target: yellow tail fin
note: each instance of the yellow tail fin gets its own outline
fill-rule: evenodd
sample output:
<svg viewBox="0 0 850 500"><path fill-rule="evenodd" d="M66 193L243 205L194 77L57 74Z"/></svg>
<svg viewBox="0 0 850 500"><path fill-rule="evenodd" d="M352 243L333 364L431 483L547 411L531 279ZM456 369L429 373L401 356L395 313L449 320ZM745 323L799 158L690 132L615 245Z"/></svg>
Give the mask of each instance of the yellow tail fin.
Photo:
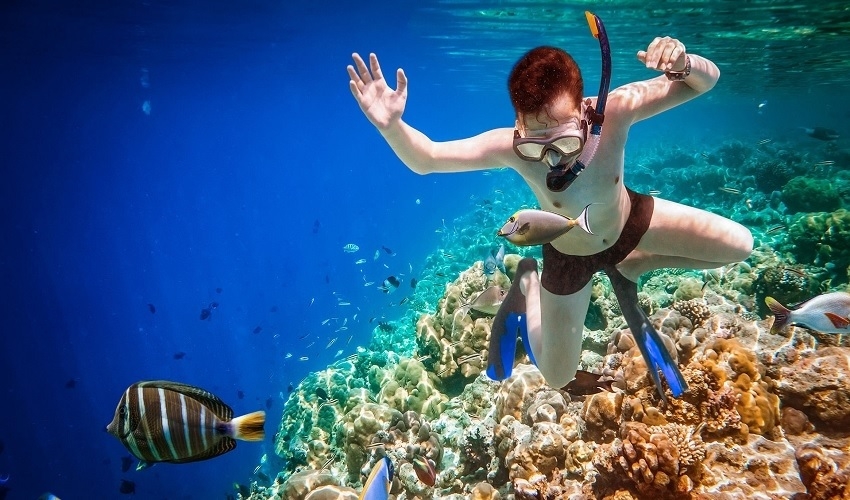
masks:
<svg viewBox="0 0 850 500"><path fill-rule="evenodd" d="M262 441L265 436L264 430L265 416L265 411L256 411L233 419L231 423L233 431L233 438L248 441Z"/></svg>

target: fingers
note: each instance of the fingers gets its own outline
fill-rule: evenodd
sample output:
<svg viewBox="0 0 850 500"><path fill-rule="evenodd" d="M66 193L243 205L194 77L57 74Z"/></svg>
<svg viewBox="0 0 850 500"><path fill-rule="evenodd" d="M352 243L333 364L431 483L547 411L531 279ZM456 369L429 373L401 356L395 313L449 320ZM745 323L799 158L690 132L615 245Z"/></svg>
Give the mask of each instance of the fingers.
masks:
<svg viewBox="0 0 850 500"><path fill-rule="evenodd" d="M352 56L354 60L357 69L357 73L364 84L369 84L372 80L372 76L370 72L362 58L356 52Z"/></svg>
<svg viewBox="0 0 850 500"><path fill-rule="evenodd" d="M408 82L405 73L400 67L397 71L397 88L396 92L403 95L406 93L407 86Z"/></svg>
<svg viewBox="0 0 850 500"><path fill-rule="evenodd" d="M362 94L364 84L356 71L353 66L349 65L347 67L347 71L350 77L350 81L349 83L351 91L355 98L359 100Z"/></svg>
<svg viewBox="0 0 850 500"><path fill-rule="evenodd" d="M349 84L350 90L355 99L356 99L359 103L362 96L362 93L358 86L358 85L354 80L350 80Z"/></svg>
<svg viewBox="0 0 850 500"><path fill-rule="evenodd" d="M656 37L649 45L645 51L639 51L637 54L638 59L645 64L648 69L653 69L661 71L677 71L682 69L684 62L685 47L679 40L669 37Z"/></svg>
<svg viewBox="0 0 850 500"><path fill-rule="evenodd" d="M370 65L373 77L376 80L383 79L382 72L376 54L370 52Z"/></svg>

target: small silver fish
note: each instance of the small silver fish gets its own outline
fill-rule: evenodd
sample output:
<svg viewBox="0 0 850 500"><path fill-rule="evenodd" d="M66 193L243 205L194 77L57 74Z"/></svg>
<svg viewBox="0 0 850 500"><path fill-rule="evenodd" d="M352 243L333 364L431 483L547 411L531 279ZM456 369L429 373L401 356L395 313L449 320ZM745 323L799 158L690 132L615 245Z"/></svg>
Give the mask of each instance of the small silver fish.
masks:
<svg viewBox="0 0 850 500"><path fill-rule="evenodd" d="M504 265L505 247L502 243L497 250L491 249L484 261L484 274L491 277L498 268L502 273L506 273Z"/></svg>
<svg viewBox="0 0 850 500"><path fill-rule="evenodd" d="M351 243L348 243L350 244L346 244L343 248L343 251L347 253L353 253L358 251L359 250L359 246L355 244Z"/></svg>
<svg viewBox="0 0 850 500"><path fill-rule="evenodd" d="M796 309L790 309L771 297L766 297L765 302L775 317L770 333L776 333L788 325L800 325L824 333L842 334L850 333L850 293L844 292L829 292L815 297L801 304Z"/></svg>
<svg viewBox="0 0 850 500"><path fill-rule="evenodd" d="M489 287L476 296L470 303L465 306L472 310L473 310L490 315L495 315L504 299L507 291L498 285L494 285Z"/></svg>
<svg viewBox="0 0 850 500"><path fill-rule="evenodd" d="M497 313L507 293L500 285L492 285L480 293L470 302L457 309L453 317L452 328L453 333L458 314L464 317L468 314L469 310L474 310L481 313L493 316Z"/></svg>
<svg viewBox="0 0 850 500"><path fill-rule="evenodd" d="M521 210L512 215L497 233L498 236L502 236L518 246L526 246L541 245L552 241L577 226L589 234L593 234L589 226L587 216L589 204L581 212L577 218L573 219L563 215L546 211L529 209Z"/></svg>

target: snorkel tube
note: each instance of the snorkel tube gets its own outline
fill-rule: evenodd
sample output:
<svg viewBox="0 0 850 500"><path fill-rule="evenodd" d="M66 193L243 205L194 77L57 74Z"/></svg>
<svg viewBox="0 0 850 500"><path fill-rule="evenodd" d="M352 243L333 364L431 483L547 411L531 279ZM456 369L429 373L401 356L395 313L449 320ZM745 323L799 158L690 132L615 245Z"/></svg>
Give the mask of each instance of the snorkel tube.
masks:
<svg viewBox="0 0 850 500"><path fill-rule="evenodd" d="M595 109L589 109L590 132L581 155L571 167L551 167L546 179L547 186L550 191L557 192L565 190L586 167L592 160L596 153L601 135L602 126L604 119L604 113L610 86L611 68L611 57L609 41L603 24L600 18L587 10L585 14L592 35L599 40L602 62L601 80Z"/></svg>

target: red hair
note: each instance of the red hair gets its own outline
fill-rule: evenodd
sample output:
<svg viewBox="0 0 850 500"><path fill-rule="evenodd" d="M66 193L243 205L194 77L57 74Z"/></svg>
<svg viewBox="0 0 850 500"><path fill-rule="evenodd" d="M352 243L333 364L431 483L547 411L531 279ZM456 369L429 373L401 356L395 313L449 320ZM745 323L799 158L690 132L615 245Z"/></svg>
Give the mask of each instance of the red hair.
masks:
<svg viewBox="0 0 850 500"><path fill-rule="evenodd" d="M534 115L545 111L546 106L554 102L555 98L565 94L577 103L581 102L583 95L583 81L579 67L571 56L565 51L559 48L547 46L541 46L531 50L521 57L514 66L508 78L508 88L512 104L517 114Z"/></svg>

